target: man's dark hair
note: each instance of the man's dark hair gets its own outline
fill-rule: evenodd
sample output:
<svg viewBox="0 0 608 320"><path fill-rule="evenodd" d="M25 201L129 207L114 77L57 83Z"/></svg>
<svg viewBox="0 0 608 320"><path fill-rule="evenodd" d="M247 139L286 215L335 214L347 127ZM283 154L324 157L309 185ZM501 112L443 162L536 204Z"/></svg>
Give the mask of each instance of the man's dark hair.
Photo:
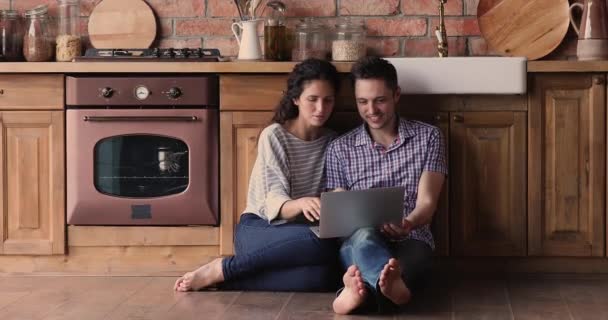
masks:
<svg viewBox="0 0 608 320"><path fill-rule="evenodd" d="M366 79L377 79L384 80L387 87L394 92L398 87L397 73L395 67L385 59L373 56L368 56L360 59L351 67L351 77L353 88L357 80Z"/></svg>

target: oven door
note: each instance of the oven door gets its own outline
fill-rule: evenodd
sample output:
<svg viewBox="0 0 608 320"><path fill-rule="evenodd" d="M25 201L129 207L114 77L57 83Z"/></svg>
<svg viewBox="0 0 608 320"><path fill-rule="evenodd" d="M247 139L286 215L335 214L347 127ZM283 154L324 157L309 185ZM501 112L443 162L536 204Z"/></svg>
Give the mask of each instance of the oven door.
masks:
<svg viewBox="0 0 608 320"><path fill-rule="evenodd" d="M67 111L67 221L71 225L218 225L218 188L218 130L219 117L217 109L140 109L136 110L98 109L92 110L71 109Z"/></svg>

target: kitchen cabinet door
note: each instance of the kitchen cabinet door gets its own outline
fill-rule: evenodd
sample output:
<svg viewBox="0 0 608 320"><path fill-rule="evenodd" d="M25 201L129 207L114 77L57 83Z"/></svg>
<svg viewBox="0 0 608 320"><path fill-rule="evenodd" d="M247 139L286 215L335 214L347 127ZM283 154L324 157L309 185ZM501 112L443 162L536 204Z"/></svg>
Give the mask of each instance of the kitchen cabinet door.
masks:
<svg viewBox="0 0 608 320"><path fill-rule="evenodd" d="M435 243L435 253L440 256L449 256L449 240L450 236L449 225L449 184L450 174L448 171L448 176L444 184L442 192L439 201L437 209L434 216L431 228ZM401 116L407 119L416 120L428 123L438 127L442 132L445 143L445 150L448 163L449 165L449 114L446 112L433 112L423 113L401 112Z"/></svg>
<svg viewBox="0 0 608 320"><path fill-rule="evenodd" d="M505 112L459 112L451 113L450 133L450 184L451 243L452 255L463 256L524 256L526 252L526 112L507 111Z"/></svg>
<svg viewBox="0 0 608 320"><path fill-rule="evenodd" d="M532 92L529 97L529 144L528 247L529 255L542 256L603 256L605 248L606 152L606 78L604 74L569 74L536 74L531 77Z"/></svg>
<svg viewBox="0 0 608 320"><path fill-rule="evenodd" d="M2 215L0 222L0 254L39 255L63 254L65 250L65 219L64 120L64 111L7 111L0 113L0 162L0 177L2 182L0 186L0 200Z"/></svg>
<svg viewBox="0 0 608 320"><path fill-rule="evenodd" d="M272 112L220 112L220 205L221 219L220 242L220 254L225 255L233 254L233 246L234 226L238 223L239 217L245 208L248 190L249 178L257 156L257 142L259 135L263 128L270 124L273 114Z"/></svg>

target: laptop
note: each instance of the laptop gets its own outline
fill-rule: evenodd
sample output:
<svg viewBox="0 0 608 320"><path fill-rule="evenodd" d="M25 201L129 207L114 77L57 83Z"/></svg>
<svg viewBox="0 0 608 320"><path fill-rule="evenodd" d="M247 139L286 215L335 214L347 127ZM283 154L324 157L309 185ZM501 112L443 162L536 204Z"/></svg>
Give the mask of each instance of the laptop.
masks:
<svg viewBox="0 0 608 320"><path fill-rule="evenodd" d="M377 227L386 223L392 223L400 226L403 215L405 187L390 187L388 188L376 188L364 190L333 192L326 192L321 194L321 218L318 225L310 228L319 238L347 237L359 228L366 227Z"/></svg>

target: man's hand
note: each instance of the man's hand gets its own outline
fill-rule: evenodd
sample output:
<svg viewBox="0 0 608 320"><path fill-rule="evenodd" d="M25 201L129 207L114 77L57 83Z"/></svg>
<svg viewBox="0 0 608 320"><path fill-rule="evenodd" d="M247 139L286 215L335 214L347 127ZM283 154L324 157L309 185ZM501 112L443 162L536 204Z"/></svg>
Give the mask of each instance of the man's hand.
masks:
<svg viewBox="0 0 608 320"><path fill-rule="evenodd" d="M389 238L395 240L402 240L406 238L409 234L413 228L413 224L404 217L400 226L390 223L382 226L380 231Z"/></svg>
<svg viewBox="0 0 608 320"><path fill-rule="evenodd" d="M320 209L321 205L319 197L304 197L296 200L300 209L302 213L309 221L314 222L320 220Z"/></svg>

